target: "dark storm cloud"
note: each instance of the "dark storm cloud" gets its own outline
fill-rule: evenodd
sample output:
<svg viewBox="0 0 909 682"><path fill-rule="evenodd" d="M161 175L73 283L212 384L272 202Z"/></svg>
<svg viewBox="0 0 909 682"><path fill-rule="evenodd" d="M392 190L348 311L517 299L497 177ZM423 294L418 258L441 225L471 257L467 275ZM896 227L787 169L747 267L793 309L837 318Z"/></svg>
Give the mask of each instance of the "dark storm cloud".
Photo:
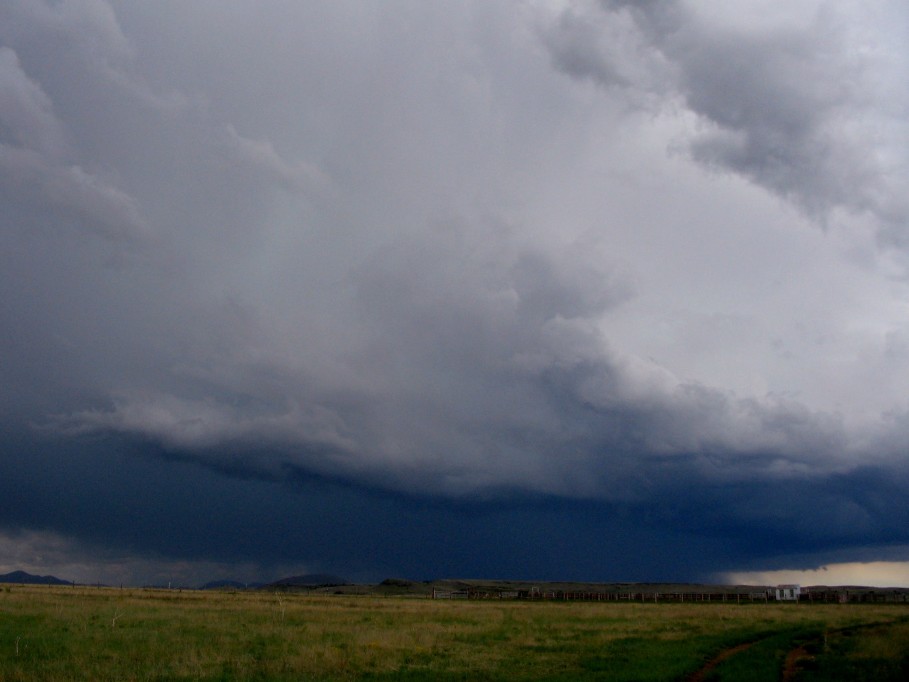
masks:
<svg viewBox="0 0 909 682"><path fill-rule="evenodd" d="M108 238L135 237L143 231L143 224L134 201L120 190L68 160L68 151L61 125L55 116L49 99L40 86L25 74L14 51L2 46L0 53L0 184L8 212L21 211L26 214L44 213L55 222L73 221Z"/></svg>
<svg viewBox="0 0 909 682"><path fill-rule="evenodd" d="M663 469L663 479L651 483L648 497L627 504L508 494L497 499L454 501L427 495L401 495L292 472L278 477L251 478L224 471L218 473L143 444L106 441L76 446L6 433L1 484L5 525L33 529L0 536L6 562L17 556L21 565L70 567L64 577L81 581L199 584L215 577L268 580L294 572L325 571L364 581L403 575L418 579L445 576L521 577L538 580L704 580L723 568L786 567L785 559L801 554L806 564L839 556L858 561L900 556L900 548L908 542L904 504L909 478L871 469L811 480L700 486L692 497L690 483L697 458L676 460Z"/></svg>
<svg viewBox="0 0 909 682"><path fill-rule="evenodd" d="M119 393L112 408L78 412L58 423L72 434L109 430L142 434L174 447L195 450L200 458L216 463L223 458L222 445L250 449L256 443L270 444L274 454L238 455L235 464L252 472L275 470L283 462L325 474L350 476L408 491L425 490L457 494L507 487L584 497L632 495L620 472L647 480L653 473L642 453L682 454L694 451L713 453L733 478L768 472L830 467L844 455L849 444L837 417L811 411L792 401L743 399L717 389L679 381L653 365L615 355L592 320L628 299L630 287L620 275L585 269L583 253L559 254L575 266L568 269L548 254L509 251L508 238L496 239L492 229L479 249L466 231L449 225L429 235L393 242L362 265L351 279L358 317L354 344L344 348L345 385L324 385L314 372L285 372L282 367L257 364L197 369L187 378L204 397L198 398L151 391ZM766 453L760 460L742 460L740 454ZM228 340L227 353L246 335Z"/></svg>
<svg viewBox="0 0 909 682"><path fill-rule="evenodd" d="M898 21L903 11L891 2L867 14L848 3L811 4L799 17L768 29L758 21L730 25L713 19L708 10L680 0L641 3L602 1L599 13L583 3L566 11L547 37L556 65L568 73L593 79L605 86L681 97L686 107L703 119L701 129L689 136L689 151L699 162L739 174L793 202L817 219L824 220L834 208L872 212L881 222L884 236L896 236L905 229L905 205L895 192L898 181L905 178L905 167L891 155L889 145L904 136L905 99L880 85L881 75L905 67L903 58L889 51L893 46L851 24L876 13L878 22Z"/></svg>
<svg viewBox="0 0 909 682"><path fill-rule="evenodd" d="M454 7L405 1L368 10L359 5L127 3L15 1L0 7L0 404L7 437L1 454L4 546L31 547L47 541L81 567L95 550L120 572L159 574L183 560L214 570L239 561L252 576L294 566L361 575L464 573L547 577L684 578L804 551L858 555L908 541L897 522L907 428L904 300L897 269L866 235L899 232L900 124L883 96L897 69L873 71L888 55L862 51L892 6L868 18L848 2L822 12L807 2L756 28L724 13L712 17L683 2L538 4L468 3ZM823 219L847 209L830 235L811 229L760 187Z"/></svg>

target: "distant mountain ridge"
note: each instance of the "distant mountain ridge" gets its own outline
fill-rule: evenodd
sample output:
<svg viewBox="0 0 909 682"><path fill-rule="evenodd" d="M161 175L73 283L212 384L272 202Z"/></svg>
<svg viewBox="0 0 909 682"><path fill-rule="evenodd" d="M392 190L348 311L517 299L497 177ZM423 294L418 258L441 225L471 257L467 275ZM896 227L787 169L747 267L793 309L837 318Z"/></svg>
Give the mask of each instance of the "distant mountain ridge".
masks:
<svg viewBox="0 0 909 682"><path fill-rule="evenodd" d="M345 585L349 583L343 578L334 575L326 574L307 574L305 575L286 577L268 584L264 587L309 587Z"/></svg>
<svg viewBox="0 0 909 682"><path fill-rule="evenodd" d="M0 583L27 584L60 585L71 585L72 583L50 575L42 576L33 575L23 571L18 570L6 574L0 575Z"/></svg>
<svg viewBox="0 0 909 682"><path fill-rule="evenodd" d="M243 582L235 580L224 579L207 582L198 589L205 590L234 589L240 590L245 589L257 589L263 586L265 583L257 582Z"/></svg>

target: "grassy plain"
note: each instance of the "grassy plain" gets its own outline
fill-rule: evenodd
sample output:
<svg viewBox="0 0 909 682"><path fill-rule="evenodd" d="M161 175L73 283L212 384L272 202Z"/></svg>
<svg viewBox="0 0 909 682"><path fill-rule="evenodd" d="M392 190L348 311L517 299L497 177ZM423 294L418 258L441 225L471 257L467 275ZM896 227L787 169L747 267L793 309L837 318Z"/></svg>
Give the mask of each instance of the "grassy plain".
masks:
<svg viewBox="0 0 909 682"><path fill-rule="evenodd" d="M43 680L423 680L584 680L686 680L722 651L747 641L754 644L707 671L705 679L778 680L788 652L802 645L798 679L909 679L909 607L896 605L670 604L437 600L389 597L29 586L0 587L0 682Z"/></svg>

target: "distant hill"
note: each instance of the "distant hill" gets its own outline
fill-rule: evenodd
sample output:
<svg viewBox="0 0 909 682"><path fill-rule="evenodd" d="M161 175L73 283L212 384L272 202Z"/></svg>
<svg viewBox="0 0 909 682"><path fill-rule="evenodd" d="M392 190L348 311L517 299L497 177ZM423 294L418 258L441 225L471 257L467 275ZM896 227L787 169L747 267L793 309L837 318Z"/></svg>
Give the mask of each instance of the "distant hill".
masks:
<svg viewBox="0 0 909 682"><path fill-rule="evenodd" d="M39 576L30 574L22 570L0 575L0 583L29 584L58 585L71 585L72 583L60 579L54 576Z"/></svg>
<svg viewBox="0 0 909 682"><path fill-rule="evenodd" d="M306 574L306 575L286 577L263 586L265 589L283 588L283 589L300 587L301 588L313 588L317 587L345 585L349 583L343 578L328 574Z"/></svg>
<svg viewBox="0 0 909 682"><path fill-rule="evenodd" d="M256 589L262 587L264 583L249 583L232 580L217 580L215 581L211 581L201 586L199 589L204 590L219 590L226 589L231 590Z"/></svg>

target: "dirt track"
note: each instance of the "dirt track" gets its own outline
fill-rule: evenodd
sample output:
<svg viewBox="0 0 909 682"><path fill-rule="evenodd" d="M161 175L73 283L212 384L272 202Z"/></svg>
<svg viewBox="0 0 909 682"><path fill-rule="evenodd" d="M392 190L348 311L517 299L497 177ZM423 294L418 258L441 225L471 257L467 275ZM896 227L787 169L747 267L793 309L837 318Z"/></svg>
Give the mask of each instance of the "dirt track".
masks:
<svg viewBox="0 0 909 682"><path fill-rule="evenodd" d="M796 677L800 669L799 665L800 661L811 658L809 653L804 644L801 644L790 651L787 655L783 666L781 679L785 682L792 682Z"/></svg>
<svg viewBox="0 0 909 682"><path fill-rule="evenodd" d="M688 682L702 682L710 672L725 660L753 646L755 641L742 643L726 649L721 652L688 678Z"/></svg>

